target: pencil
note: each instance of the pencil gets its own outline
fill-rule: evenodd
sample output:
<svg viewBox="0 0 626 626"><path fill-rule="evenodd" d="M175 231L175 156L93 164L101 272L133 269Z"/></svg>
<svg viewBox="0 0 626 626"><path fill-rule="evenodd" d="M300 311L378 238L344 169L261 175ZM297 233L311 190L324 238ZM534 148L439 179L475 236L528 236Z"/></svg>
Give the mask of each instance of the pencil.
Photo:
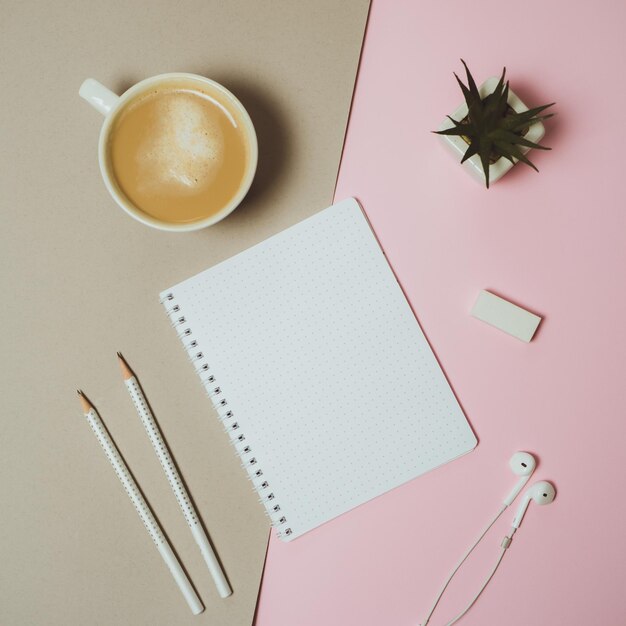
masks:
<svg viewBox="0 0 626 626"><path fill-rule="evenodd" d="M125 462L96 410L82 392L78 389L78 393L83 411L90 426L147 530L194 615L203 613L204 607L178 560L144 497L138 487Z"/></svg>
<svg viewBox="0 0 626 626"><path fill-rule="evenodd" d="M137 412L142 422L184 516L212 577L220 597L225 598L231 595L232 591L201 521L158 425L134 373L127 364L120 352L117 354L124 381Z"/></svg>

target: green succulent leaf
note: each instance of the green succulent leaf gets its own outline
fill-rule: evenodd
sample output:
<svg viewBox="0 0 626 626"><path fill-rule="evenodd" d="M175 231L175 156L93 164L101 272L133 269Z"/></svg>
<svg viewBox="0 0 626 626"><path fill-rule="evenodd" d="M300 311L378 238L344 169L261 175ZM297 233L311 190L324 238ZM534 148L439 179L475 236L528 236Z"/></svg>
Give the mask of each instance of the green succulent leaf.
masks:
<svg viewBox="0 0 626 626"><path fill-rule="evenodd" d="M475 98L479 100L481 99L480 96L479 91L473 77L470 72L467 65L463 59L461 59L461 63L462 62L465 69L470 93Z"/></svg>
<svg viewBox="0 0 626 626"><path fill-rule="evenodd" d="M502 95L498 103L496 110L493 117L501 119L505 117L507 113L509 107L508 103L509 93L509 82L507 81L502 92Z"/></svg>
<svg viewBox="0 0 626 626"><path fill-rule="evenodd" d="M500 155L501 157L506 159L514 165L516 162L513 157L509 154L500 154L499 150L496 146L496 149Z"/></svg>
<svg viewBox="0 0 626 626"><path fill-rule="evenodd" d="M487 189L489 188L490 168L490 158L492 149L492 145L490 141L486 140L486 138L482 138L478 140L478 151L481 162L485 176Z"/></svg>
<svg viewBox="0 0 626 626"><path fill-rule="evenodd" d="M450 120L454 122L455 126L443 130L433 131L437 134L445 135L468 136L466 137L478 136L478 130L475 125L470 122L464 122L464 123L455 121L452 117Z"/></svg>
<svg viewBox="0 0 626 626"><path fill-rule="evenodd" d="M464 163L465 161L473 156L478 153L478 147L476 143L470 143L467 150L462 158L461 163Z"/></svg>
<svg viewBox="0 0 626 626"><path fill-rule="evenodd" d="M510 91L504 68L496 86L485 98L481 98L477 85L466 63L461 59L467 78L466 86L456 74L454 75L461 89L469 112L463 120L456 120L448 115L453 124L450 128L434 132L441 135L461 137L468 145L461 161L463 163L477 154L484 170L487 189L490 182L490 164L503 157L512 163L520 161L537 170L535 166L524 153L528 149L535 148L545 150L551 149L528 140L525 136L530 126L552 117L553 113L541 114L555 103L546 104L520 113L513 110L508 103Z"/></svg>
<svg viewBox="0 0 626 626"><path fill-rule="evenodd" d="M504 87L504 80L506 69L505 67L500 79L493 92L486 97L484 101L484 114L487 119L502 117L506 112L508 104L508 81Z"/></svg>
<svg viewBox="0 0 626 626"><path fill-rule="evenodd" d="M538 172L539 171L537 168L525 155L516 145L505 142L500 141L496 141L495 144L503 155L507 154L524 163L528 165Z"/></svg>
<svg viewBox="0 0 626 626"><path fill-rule="evenodd" d="M461 80L456 73L454 73L455 79L456 77L457 82L461 89L465 99L466 103L469 107L472 102L472 96L468 88L467 87Z"/></svg>
<svg viewBox="0 0 626 626"><path fill-rule="evenodd" d="M455 119L453 118L449 115L445 116L451 121L452 121L455 126L458 127L462 126L463 124L463 122Z"/></svg>
<svg viewBox="0 0 626 626"><path fill-rule="evenodd" d="M509 120L506 119L502 122L501 127L514 132L520 133L532 125L542 121L551 118L556 114L549 114L544 116L540 116L526 120L513 119Z"/></svg>
<svg viewBox="0 0 626 626"><path fill-rule="evenodd" d="M554 102L545 105L539 106L517 114L518 115L524 117L530 117L530 118L534 117L548 108L554 105Z"/></svg>
<svg viewBox="0 0 626 626"><path fill-rule="evenodd" d="M442 135L455 136L461 136L465 135L467 136L465 131L458 127L451 127L451 128L435 131L433 131L434 133Z"/></svg>
<svg viewBox="0 0 626 626"><path fill-rule="evenodd" d="M544 150L549 150L552 148L535 143L516 133L503 129L498 129L490 133L490 137L494 142L498 140L517 145Z"/></svg>

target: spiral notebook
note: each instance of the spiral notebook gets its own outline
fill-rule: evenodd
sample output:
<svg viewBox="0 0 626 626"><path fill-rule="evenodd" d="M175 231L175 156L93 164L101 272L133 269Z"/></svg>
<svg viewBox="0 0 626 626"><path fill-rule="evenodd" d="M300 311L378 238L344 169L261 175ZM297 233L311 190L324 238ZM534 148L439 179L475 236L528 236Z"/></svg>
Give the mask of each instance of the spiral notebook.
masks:
<svg viewBox="0 0 626 626"><path fill-rule="evenodd" d="M219 416L281 539L292 539L472 449L477 441L356 199L347 199L162 293L160 298Z"/></svg>

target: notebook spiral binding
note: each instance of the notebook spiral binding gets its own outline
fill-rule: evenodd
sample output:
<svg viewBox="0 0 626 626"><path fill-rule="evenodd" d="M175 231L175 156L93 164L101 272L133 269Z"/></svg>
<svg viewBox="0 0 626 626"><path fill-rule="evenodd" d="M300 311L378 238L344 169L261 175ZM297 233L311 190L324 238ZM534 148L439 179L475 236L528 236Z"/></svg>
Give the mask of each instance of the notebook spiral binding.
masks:
<svg viewBox="0 0 626 626"><path fill-rule="evenodd" d="M197 340L193 338L193 332L189 326L179 304L176 303L174 294L170 292L160 299L172 324L185 347L189 358L205 389L229 437L230 441L240 458L242 467L246 470L255 490L259 496L273 527L275 527L279 537L292 535L292 531L270 486L257 462L251 447L248 443L233 412L230 408L221 388L213 373Z"/></svg>

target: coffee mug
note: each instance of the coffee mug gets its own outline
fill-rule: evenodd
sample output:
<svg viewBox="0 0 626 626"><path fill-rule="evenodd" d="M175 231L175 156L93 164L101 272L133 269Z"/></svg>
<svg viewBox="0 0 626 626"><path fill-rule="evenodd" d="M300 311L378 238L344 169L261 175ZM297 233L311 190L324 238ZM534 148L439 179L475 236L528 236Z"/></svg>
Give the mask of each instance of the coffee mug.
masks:
<svg viewBox="0 0 626 626"><path fill-rule="evenodd" d="M222 85L205 77L187 73L169 73L148 78L136 84L119 96L94 79L85 79L78 93L105 117L99 136L98 154L100 170L107 190L118 205L133 218L156 229L178 232L194 231L213 225L228 216L242 201L249 189L256 171L258 156L257 138L250 116L236 97ZM156 126L155 137L142 135L142 152L135 155L122 142L137 135L132 111L140 111L144 104L151 107L146 113ZM212 106L225 121L213 120L202 108L204 104L202 100L193 101L194 94L207 99L206 107ZM159 210L152 210L144 199L152 197L159 203ZM210 200L215 206L202 205L205 198ZM170 93L183 95L172 100Z"/></svg>

